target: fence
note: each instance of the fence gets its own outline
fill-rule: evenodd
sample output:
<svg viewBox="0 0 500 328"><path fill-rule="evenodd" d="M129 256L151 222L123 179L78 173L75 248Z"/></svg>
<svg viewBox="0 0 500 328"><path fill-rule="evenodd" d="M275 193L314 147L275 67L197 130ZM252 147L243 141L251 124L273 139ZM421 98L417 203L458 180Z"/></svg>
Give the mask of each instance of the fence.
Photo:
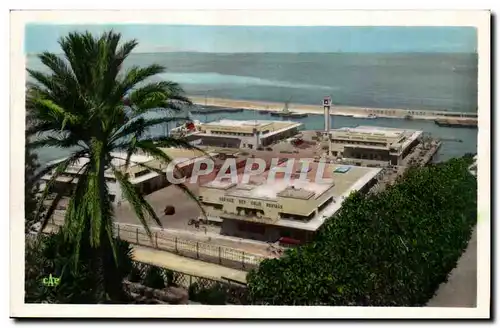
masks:
<svg viewBox="0 0 500 328"><path fill-rule="evenodd" d="M198 291L216 288L224 292L228 304L246 304L247 298L247 289L246 284L239 283L232 280L224 278L218 279L203 277L168 269L158 267L150 264L138 262L134 262L134 266L142 273L143 279L148 269L155 267L158 269L163 277L166 284L185 288L189 290L194 290ZM190 295L190 300L193 295Z"/></svg>
<svg viewBox="0 0 500 328"><path fill-rule="evenodd" d="M230 304L246 304L247 300L247 288L245 283L240 282L227 278L222 277L218 279L198 276L177 271L160 267L147 263L137 261L133 261L133 265L138 271L141 277L139 283L141 284L148 270L152 268L158 269L164 281L166 286L176 286L184 288L191 292L189 294L194 294L193 291L198 292L216 288L224 293L225 295L226 302ZM31 234L25 234L25 239L26 243L33 243L37 241L37 235ZM153 300L155 299L154 294L152 295L147 295L146 299ZM127 285L127 279L124 283L130 292L130 281ZM189 295L190 297L194 297L195 295Z"/></svg>
<svg viewBox="0 0 500 328"><path fill-rule="evenodd" d="M228 247L218 246L208 243L179 238L167 230L151 229L152 235L149 237L144 228L125 224L114 223L114 236L133 244L150 247L170 252L191 258L217 264L231 268L248 271L254 268L258 267L259 263L266 258ZM64 225L64 217L54 215L51 223L58 226Z"/></svg>

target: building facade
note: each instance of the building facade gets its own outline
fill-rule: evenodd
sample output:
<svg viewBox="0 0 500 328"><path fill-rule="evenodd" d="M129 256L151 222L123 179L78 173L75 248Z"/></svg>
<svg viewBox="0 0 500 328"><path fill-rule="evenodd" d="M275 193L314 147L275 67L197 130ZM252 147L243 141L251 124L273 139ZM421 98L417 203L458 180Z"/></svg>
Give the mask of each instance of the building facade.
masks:
<svg viewBox="0 0 500 328"><path fill-rule="evenodd" d="M188 137L190 141L196 144L208 146L236 148L242 148L255 149L271 145L281 140L286 139L298 134L304 124L290 121L278 121L256 120L243 121L239 120L222 120L218 121L205 123L196 122L175 128L171 132L173 136L179 136Z"/></svg>
<svg viewBox="0 0 500 328"><path fill-rule="evenodd" d="M369 160L383 162L393 165L401 165L402 160L411 152L413 148L421 142L423 132L415 130L408 130L380 127L359 126L355 128L342 128L330 130L329 137L331 156L340 158Z"/></svg>
<svg viewBox="0 0 500 328"><path fill-rule="evenodd" d="M319 227L339 209L344 199L353 191L367 191L373 184L381 169L375 168L349 167L341 172L337 170L340 166L332 164L327 165L325 170L326 176L334 180L327 182L312 182L319 166L314 162L315 169L309 171L307 182L300 179L288 179L278 178L271 182L267 182L268 172L256 177L245 184L241 184L229 181L219 181L215 180L201 186L199 192L199 199L208 215L222 220L221 234L271 242L275 242L283 237L296 239L302 243L311 240Z"/></svg>

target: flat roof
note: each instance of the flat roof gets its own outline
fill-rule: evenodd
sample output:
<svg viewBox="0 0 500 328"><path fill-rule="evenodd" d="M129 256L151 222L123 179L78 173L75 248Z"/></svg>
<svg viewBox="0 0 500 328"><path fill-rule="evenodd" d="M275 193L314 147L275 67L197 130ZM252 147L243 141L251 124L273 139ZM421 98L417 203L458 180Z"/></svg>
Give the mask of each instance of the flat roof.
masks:
<svg viewBox="0 0 500 328"><path fill-rule="evenodd" d="M379 172L380 168L373 168L335 164L325 164L325 168L322 177L325 179L332 179L333 182L316 180L319 163L311 162L309 165L310 170L306 173L307 180L299 179L302 168L302 164L296 160L293 164L292 171L292 175L289 180L285 178L284 168L273 168L260 174L250 176L248 183L241 184L243 173L238 173L236 182L229 180L214 180L204 184L200 187L225 190L225 194L229 196L265 200L276 200L281 197L304 199L318 198L326 191L331 190L334 196L340 196L360 179L375 172ZM343 170L349 168L345 173L333 172L339 169ZM267 179L270 174L274 174L274 180Z"/></svg>
<svg viewBox="0 0 500 328"><path fill-rule="evenodd" d="M253 128L261 128L268 127L272 130L270 132L289 129L289 128L302 125L302 123L288 120L288 121L262 120L239 120L221 119L223 120L209 122L205 123L201 123L201 126L211 128L223 127L226 128L246 128L244 129Z"/></svg>
<svg viewBox="0 0 500 328"><path fill-rule="evenodd" d="M333 183L312 182L318 170L318 163L310 163L311 170L307 173L307 177L310 182L291 178L288 180L284 179L283 174L277 175L275 182L269 183L266 181L269 171L251 177L248 184L235 183L230 181L219 181L215 180L201 186L225 190L225 196L246 198L271 201L276 200L280 197L280 193L292 193L297 192L303 199L318 198L325 192L330 191L334 201L329 204L313 218L306 222L297 220L285 219L272 219L263 221L263 218L253 219L249 217L241 217L235 214L224 214L224 216L233 219L270 224L280 226L310 231L316 231L324 222L327 219L334 215L340 208L345 198L349 196L351 192L359 190L379 174L383 170L380 168L375 168L335 164L325 164L325 168L323 177L333 179ZM301 165L298 161L294 166L294 171ZM238 175L238 181L241 182L241 175ZM295 186L294 191L290 186Z"/></svg>
<svg viewBox="0 0 500 328"><path fill-rule="evenodd" d="M125 165L125 161L127 157L127 153L116 152L112 152L109 154L113 157L112 162L113 165L119 167ZM153 157L145 155L133 154L130 159L130 166L135 166L134 162L139 163L144 163L153 160ZM81 157L70 166L75 167L81 167L89 162L89 158L85 157ZM49 165L59 163L67 159L69 157L64 157L46 163Z"/></svg>
<svg viewBox="0 0 500 328"><path fill-rule="evenodd" d="M190 159L198 157L206 156L210 151L210 149L204 150L207 152L205 153L202 151L195 149L179 148L173 147L169 147L167 148L160 148L166 155L172 158L183 158Z"/></svg>
<svg viewBox="0 0 500 328"><path fill-rule="evenodd" d="M221 120L204 123L201 125L210 126L217 126L238 127L254 127L263 126L276 122L283 123L278 121L256 120L237 120L223 119Z"/></svg>
<svg viewBox="0 0 500 328"><path fill-rule="evenodd" d="M272 183L263 183L259 185L247 185L242 188L235 187L227 192L226 195L231 196L267 200L275 200L279 197L287 198L308 199L314 197L318 197L332 186L332 184L323 184L306 181L302 181L297 179L288 181L285 179L278 179Z"/></svg>
<svg viewBox="0 0 500 328"><path fill-rule="evenodd" d="M275 225L298 229L310 231L316 231L324 222L335 214L341 207L345 199L353 192L362 189L366 184L377 176L382 170L381 168L365 168L368 170L360 178L352 183L339 194L340 190L335 194L334 201L328 205L314 217L307 222L295 220L280 219L273 223Z"/></svg>
<svg viewBox="0 0 500 328"><path fill-rule="evenodd" d="M344 127L331 130L329 134L333 135L337 132L357 135L358 134L363 137L372 138L379 138L386 139L385 141L391 146L397 146L403 148L407 147L410 143L423 133L421 130L405 129L386 127L370 126L358 126L356 127ZM385 149L385 147L379 146L372 146L363 145L359 146L349 146L355 148L376 148Z"/></svg>

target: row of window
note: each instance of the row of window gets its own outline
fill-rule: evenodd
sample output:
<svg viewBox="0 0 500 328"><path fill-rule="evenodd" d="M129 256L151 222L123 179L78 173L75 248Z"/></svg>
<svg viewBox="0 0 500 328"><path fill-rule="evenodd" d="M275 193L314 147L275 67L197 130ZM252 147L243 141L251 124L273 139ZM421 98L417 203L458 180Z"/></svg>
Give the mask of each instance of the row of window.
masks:
<svg viewBox="0 0 500 328"><path fill-rule="evenodd" d="M251 133L243 133L229 132L215 131L211 131L211 134L219 135L223 135L240 136L253 136L253 134Z"/></svg>
<svg viewBox="0 0 500 328"><path fill-rule="evenodd" d="M331 142L337 144L350 144L363 145L378 146L385 147L387 143L379 142L360 141L347 140L333 139L332 138Z"/></svg>

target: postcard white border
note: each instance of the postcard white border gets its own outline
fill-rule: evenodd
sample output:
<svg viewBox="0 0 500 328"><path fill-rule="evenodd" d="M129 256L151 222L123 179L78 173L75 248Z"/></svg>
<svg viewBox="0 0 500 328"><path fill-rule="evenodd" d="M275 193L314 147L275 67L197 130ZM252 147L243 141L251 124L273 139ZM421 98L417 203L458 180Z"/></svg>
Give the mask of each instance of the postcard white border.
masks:
<svg viewBox="0 0 500 328"><path fill-rule="evenodd" d="M320 11L247 10L229 11L214 10L180 11L103 11L17 11L11 13L11 50L10 81L11 93L10 122L11 126L10 171L11 178L10 193L10 256L11 278L10 288L11 316L18 317L112 317L181 318L485 318L489 316L490 297L490 234L491 228L490 197L490 137L491 133L490 114L490 13L486 11ZM39 23L62 24L143 23L154 24L214 25L323 26L471 26L478 30L478 78L479 88L478 101L479 123L478 148L479 159L478 182L478 207L480 218L478 225L478 287L477 308L430 308L316 307L256 306L196 306L196 311L190 306L112 305L114 306L24 304L23 294L24 286L24 224L23 184L24 178L23 164L24 144L24 95L25 61L23 52L25 23Z"/></svg>

